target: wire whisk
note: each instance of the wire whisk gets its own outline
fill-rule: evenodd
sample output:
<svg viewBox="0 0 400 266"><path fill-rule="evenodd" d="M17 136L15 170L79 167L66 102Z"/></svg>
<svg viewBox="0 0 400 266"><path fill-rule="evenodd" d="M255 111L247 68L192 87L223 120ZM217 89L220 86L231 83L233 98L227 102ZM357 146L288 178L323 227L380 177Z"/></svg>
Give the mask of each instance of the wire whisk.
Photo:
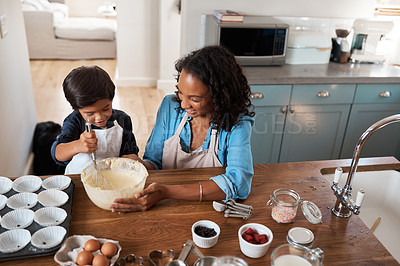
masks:
<svg viewBox="0 0 400 266"><path fill-rule="evenodd" d="M110 183L108 181L99 171L97 165L95 152L92 152L90 155L94 165L95 173L94 172L91 176L91 183L95 186L103 188L110 188L112 187ZM86 119L85 125L85 129L87 132L91 132L93 131L92 128L91 123L87 120Z"/></svg>

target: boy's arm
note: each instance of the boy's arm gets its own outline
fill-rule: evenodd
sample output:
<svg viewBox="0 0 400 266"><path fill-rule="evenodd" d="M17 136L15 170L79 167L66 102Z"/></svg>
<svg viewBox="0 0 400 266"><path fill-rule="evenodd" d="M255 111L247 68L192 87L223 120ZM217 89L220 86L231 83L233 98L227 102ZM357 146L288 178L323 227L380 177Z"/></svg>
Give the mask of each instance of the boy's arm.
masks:
<svg viewBox="0 0 400 266"><path fill-rule="evenodd" d="M72 141L68 143L60 143L56 146L55 151L55 156L57 160L62 162L70 160L75 155L79 153L89 153L93 152L97 150L97 139L95 133L96 132L83 132L78 140Z"/></svg>

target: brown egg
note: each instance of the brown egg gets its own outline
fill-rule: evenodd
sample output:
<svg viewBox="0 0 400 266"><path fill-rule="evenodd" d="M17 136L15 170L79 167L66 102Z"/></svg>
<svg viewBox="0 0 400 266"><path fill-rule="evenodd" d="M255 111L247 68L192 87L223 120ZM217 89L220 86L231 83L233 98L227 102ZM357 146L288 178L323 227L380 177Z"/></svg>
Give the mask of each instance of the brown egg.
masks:
<svg viewBox="0 0 400 266"><path fill-rule="evenodd" d="M109 261L107 257L103 255L96 255L93 260L92 263L93 266L107 266L109 265Z"/></svg>
<svg viewBox="0 0 400 266"><path fill-rule="evenodd" d="M98 240L94 239L91 239L87 241L84 246L84 250L92 252L96 251L100 249L100 242Z"/></svg>
<svg viewBox="0 0 400 266"><path fill-rule="evenodd" d="M101 253L106 256L106 257L111 258L115 255L117 254L118 249L117 245L111 242L107 242L103 244L101 248Z"/></svg>
<svg viewBox="0 0 400 266"><path fill-rule="evenodd" d="M89 251L83 250L77 255L76 262L79 265L90 265L92 264L93 256L91 252Z"/></svg>

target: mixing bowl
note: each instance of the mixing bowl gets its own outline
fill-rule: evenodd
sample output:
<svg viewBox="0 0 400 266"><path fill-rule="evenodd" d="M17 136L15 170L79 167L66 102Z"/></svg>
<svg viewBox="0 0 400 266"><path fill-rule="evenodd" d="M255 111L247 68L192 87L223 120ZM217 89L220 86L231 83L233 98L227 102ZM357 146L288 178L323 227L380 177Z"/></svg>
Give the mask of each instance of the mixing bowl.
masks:
<svg viewBox="0 0 400 266"><path fill-rule="evenodd" d="M106 210L110 210L110 206L115 198L133 198L136 193L143 189L145 184L148 173L144 165L139 162L138 161L126 158L107 158L102 160L96 161L97 169L95 168L94 163L90 164L82 171L81 178L85 191L92 202L99 207ZM107 181L105 182L96 182L96 178L101 178L102 175ZM109 183L110 186L95 185L98 183ZM97 171L101 175L97 175Z"/></svg>

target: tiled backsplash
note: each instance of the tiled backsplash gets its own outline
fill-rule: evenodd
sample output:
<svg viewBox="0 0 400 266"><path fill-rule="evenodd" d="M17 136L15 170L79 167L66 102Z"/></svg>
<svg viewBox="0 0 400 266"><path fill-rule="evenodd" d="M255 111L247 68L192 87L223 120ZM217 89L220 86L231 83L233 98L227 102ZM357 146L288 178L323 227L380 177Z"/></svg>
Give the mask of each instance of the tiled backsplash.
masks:
<svg viewBox="0 0 400 266"><path fill-rule="evenodd" d="M351 30L355 19L331 18L302 17L288 17L274 16L278 19L290 25L290 31L295 30L312 31L323 32L329 34L332 38L336 37L335 29L340 25L347 25ZM385 20L389 20L394 21L394 29L390 33L385 36L385 40L382 44L381 50L387 51L386 55L390 58L398 65L400 61L400 51L397 51L400 43L400 18L396 17L380 17L380 19ZM354 34L353 29L347 38L347 39L351 44Z"/></svg>
<svg viewBox="0 0 400 266"><path fill-rule="evenodd" d="M302 30L311 31L324 32L328 34L332 37L336 37L335 29L337 25L347 25L352 27L354 19L319 18L307 17L275 17L278 19L290 25L290 30Z"/></svg>

